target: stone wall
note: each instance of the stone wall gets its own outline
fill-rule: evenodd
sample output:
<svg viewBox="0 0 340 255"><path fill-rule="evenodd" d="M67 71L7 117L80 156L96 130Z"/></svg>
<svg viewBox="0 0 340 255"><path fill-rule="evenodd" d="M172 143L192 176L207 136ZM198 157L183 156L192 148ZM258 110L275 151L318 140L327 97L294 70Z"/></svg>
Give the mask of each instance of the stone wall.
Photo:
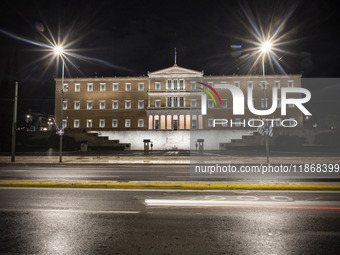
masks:
<svg viewBox="0 0 340 255"><path fill-rule="evenodd" d="M198 130L196 131L101 131L98 135L99 137L103 136L109 137L109 140L119 140L119 143L131 144L131 150L143 150L144 146L143 139L149 139L152 141L154 150L169 150L174 149L187 150L194 149L195 149L195 142L199 139L204 139L204 149L209 150L219 150L221 145L224 144L230 143L232 139L240 139L244 136L253 134L253 131L249 130L245 130L225 131L221 130L211 131Z"/></svg>

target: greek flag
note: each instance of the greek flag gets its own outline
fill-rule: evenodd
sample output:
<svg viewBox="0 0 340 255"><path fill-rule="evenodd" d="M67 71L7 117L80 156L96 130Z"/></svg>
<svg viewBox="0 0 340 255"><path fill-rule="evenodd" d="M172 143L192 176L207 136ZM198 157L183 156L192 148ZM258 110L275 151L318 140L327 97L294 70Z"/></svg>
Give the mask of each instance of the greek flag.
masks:
<svg viewBox="0 0 340 255"><path fill-rule="evenodd" d="M264 124L263 126L259 126L257 130L258 133L263 136L266 135L270 136L271 138L273 135L273 127L274 126L270 125L267 131L267 129Z"/></svg>
<svg viewBox="0 0 340 255"><path fill-rule="evenodd" d="M258 133L263 136L265 135L265 129L264 125L260 126L259 126L257 130Z"/></svg>
<svg viewBox="0 0 340 255"><path fill-rule="evenodd" d="M269 127L268 135L271 137L273 136L273 128L272 123Z"/></svg>

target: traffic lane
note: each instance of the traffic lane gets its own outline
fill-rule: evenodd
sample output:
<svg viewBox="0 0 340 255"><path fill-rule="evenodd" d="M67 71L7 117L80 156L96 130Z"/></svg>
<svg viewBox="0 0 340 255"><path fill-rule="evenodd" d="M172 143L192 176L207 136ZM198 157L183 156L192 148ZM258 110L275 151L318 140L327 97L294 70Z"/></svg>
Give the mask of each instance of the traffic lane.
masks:
<svg viewBox="0 0 340 255"><path fill-rule="evenodd" d="M0 167L0 179L15 180L48 179L52 180L57 179L84 180L150 180L161 180L175 175L186 178L190 176L190 169L186 166L181 166L175 165L171 166L157 165L130 165L132 166L120 165L104 166L98 165L94 166L88 165L83 166L8 166Z"/></svg>
<svg viewBox="0 0 340 255"><path fill-rule="evenodd" d="M297 201L333 201L333 205L339 202L339 192L279 192L249 191L245 192L235 191L216 192L210 191L158 191L114 190L14 189L0 189L1 198L0 219L1 253L49 254L224 254L337 254L340 248L340 217L339 210L310 210L254 208L196 208L145 206L144 199L200 200L213 201L220 200L233 201L248 198L248 202L254 201L252 197L257 197L259 203L271 200L278 205L282 203L272 198L287 197L293 203Z"/></svg>
<svg viewBox="0 0 340 255"><path fill-rule="evenodd" d="M210 178L209 176L195 177L190 175L190 166L184 165L128 165L113 165L109 166L97 165L96 166L86 165L81 166L77 165L67 166L63 165L41 166L6 165L0 167L0 180L49 180L53 181L78 180L109 181L193 181L206 181L247 180L255 180L259 179L268 181L272 180L265 175L255 175L251 177L250 175L246 174L236 177L232 175L227 175L226 178ZM273 181L329 181L340 181L340 178L291 178L287 179L283 178L279 178L275 175Z"/></svg>
<svg viewBox="0 0 340 255"><path fill-rule="evenodd" d="M84 213L43 211L29 212L0 212L0 230L1 242L0 253L29 254L189 254L337 254L340 248L339 217L322 213L312 214L306 212L267 210L255 211L247 209L227 210L213 210L211 214L202 212L202 209L194 209L182 210L167 210L142 214L99 214Z"/></svg>
<svg viewBox="0 0 340 255"><path fill-rule="evenodd" d="M304 207L307 205L318 207L324 206L335 207L340 206L340 191L282 191L230 190L180 190L138 189L109 189L55 188L25 188L3 187L0 190L0 209L11 209L15 210L26 209L46 209L102 211L123 210L131 210L144 211L153 207L153 205L149 206L147 202L160 201L173 201L173 206L181 207L185 205L195 207L191 204L200 201L204 206L204 202L212 204L215 202L226 202L227 205L249 205L268 206L266 205L279 206ZM188 201L182 205L177 205L175 201Z"/></svg>

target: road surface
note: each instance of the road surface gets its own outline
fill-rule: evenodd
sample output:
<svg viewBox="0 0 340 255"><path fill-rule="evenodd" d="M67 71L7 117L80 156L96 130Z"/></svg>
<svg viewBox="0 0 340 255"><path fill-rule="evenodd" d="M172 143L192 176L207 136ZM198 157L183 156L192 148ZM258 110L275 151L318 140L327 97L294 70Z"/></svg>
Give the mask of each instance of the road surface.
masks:
<svg viewBox="0 0 340 255"><path fill-rule="evenodd" d="M340 246L340 192L252 191L204 191L148 190L72 189L24 188L0 188L0 254L7 254L283 254L339 254Z"/></svg>
<svg viewBox="0 0 340 255"><path fill-rule="evenodd" d="M130 165L0 165L0 180L8 180L23 181L27 180L44 181L83 181L87 180L98 181L115 181L119 182L138 181L217 181L240 180L262 180L285 181L284 174L279 179L279 175L275 173L270 176L261 174L252 175L247 173L235 175L226 174L226 178L210 178L213 176L208 174L202 177L192 176L190 173L190 165L137 165L132 164ZM288 178L292 181L340 181L340 173L332 173L336 178L320 178L321 175L311 174L307 176L308 178ZM238 170L241 165L238 165ZM295 175L290 176L294 177Z"/></svg>

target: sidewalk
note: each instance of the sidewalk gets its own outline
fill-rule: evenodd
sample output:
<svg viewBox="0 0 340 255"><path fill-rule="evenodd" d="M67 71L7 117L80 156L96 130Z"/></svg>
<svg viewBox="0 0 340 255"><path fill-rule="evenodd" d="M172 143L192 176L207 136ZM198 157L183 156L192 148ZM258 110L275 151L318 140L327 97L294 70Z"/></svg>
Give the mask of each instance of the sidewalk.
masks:
<svg viewBox="0 0 340 255"><path fill-rule="evenodd" d="M63 162L59 163L59 156L15 156L15 163L11 163L11 156L0 156L0 164L79 164L99 165L103 164L108 165L113 164L140 164L144 165L155 164L169 165L178 164L188 165L191 163L200 163L207 164L216 163L239 164L264 164L267 162L265 157L253 156L213 156L205 155L196 157L184 156L63 156ZM312 157L308 156L294 157L279 157L270 157L270 164L332 164L340 164L340 157Z"/></svg>

